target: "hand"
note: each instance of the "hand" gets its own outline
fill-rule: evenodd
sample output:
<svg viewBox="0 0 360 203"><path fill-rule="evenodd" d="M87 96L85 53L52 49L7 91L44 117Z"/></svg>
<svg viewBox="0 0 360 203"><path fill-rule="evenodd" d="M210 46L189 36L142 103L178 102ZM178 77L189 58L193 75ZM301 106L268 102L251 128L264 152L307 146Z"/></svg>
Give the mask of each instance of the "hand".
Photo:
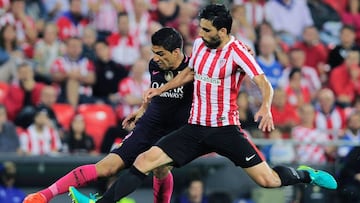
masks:
<svg viewBox="0 0 360 203"><path fill-rule="evenodd" d="M134 128L136 123L141 117L144 113L145 111L141 109L139 109L139 110L130 114L124 119L122 123L122 127L127 130L130 131Z"/></svg>
<svg viewBox="0 0 360 203"><path fill-rule="evenodd" d="M144 101L144 103L148 103L151 99L152 98L155 96L157 96L161 94L162 93L160 89L158 88L151 88L146 91L145 92L143 97Z"/></svg>
<svg viewBox="0 0 360 203"><path fill-rule="evenodd" d="M76 70L71 70L68 74L68 78L70 79L79 80L80 76L81 76L80 71Z"/></svg>
<svg viewBox="0 0 360 203"><path fill-rule="evenodd" d="M275 129L273 121L272 115L269 109L266 108L261 106L258 112L257 112L254 117L256 123L260 121L258 128L260 129L264 132L270 132Z"/></svg>

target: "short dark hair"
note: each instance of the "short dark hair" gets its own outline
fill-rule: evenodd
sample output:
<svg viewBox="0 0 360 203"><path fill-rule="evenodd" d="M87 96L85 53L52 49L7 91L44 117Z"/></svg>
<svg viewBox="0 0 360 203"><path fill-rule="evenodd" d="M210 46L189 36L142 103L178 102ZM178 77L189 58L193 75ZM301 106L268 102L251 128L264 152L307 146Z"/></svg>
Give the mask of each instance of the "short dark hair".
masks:
<svg viewBox="0 0 360 203"><path fill-rule="evenodd" d="M218 30L222 28L226 28L227 29L227 33L228 35L231 31L232 23L232 17L229 10L222 4L210 4L201 10L199 17L201 19L205 19L211 21L214 27Z"/></svg>
<svg viewBox="0 0 360 203"><path fill-rule="evenodd" d="M172 51L178 48L181 50L182 50L183 46L183 39L180 33L173 28L168 27L164 27L154 33L151 38L152 45L156 46L160 46L164 48L166 50L171 52Z"/></svg>

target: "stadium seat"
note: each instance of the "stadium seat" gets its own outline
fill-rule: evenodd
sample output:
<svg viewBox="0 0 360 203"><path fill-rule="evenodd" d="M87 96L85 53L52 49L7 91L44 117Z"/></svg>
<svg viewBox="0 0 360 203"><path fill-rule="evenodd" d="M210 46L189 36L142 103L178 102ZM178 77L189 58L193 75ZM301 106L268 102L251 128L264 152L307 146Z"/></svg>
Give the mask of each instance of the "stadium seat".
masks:
<svg viewBox="0 0 360 203"><path fill-rule="evenodd" d="M52 107L56 117L58 121L62 126L65 130L68 130L70 126L71 121L74 115L75 115L75 111L74 107L69 104L61 103L55 103Z"/></svg>
<svg viewBox="0 0 360 203"><path fill-rule="evenodd" d="M114 112L111 106L104 104L83 104L79 105L77 110L80 114L84 116L84 118L86 126L86 133L93 137L95 143L96 151L100 151L101 142L102 142L105 133L109 127L114 126L115 126L117 122L115 113Z"/></svg>
<svg viewBox="0 0 360 203"><path fill-rule="evenodd" d="M8 92L9 86L10 85L4 82L0 82L0 104L3 104L4 102L4 100Z"/></svg>

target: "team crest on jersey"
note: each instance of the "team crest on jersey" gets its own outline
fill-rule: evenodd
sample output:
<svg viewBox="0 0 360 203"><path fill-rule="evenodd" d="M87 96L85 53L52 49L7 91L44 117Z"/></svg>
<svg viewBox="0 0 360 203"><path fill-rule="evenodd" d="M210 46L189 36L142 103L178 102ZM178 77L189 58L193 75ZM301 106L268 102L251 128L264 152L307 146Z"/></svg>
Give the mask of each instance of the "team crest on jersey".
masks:
<svg viewBox="0 0 360 203"><path fill-rule="evenodd" d="M173 79L174 77L173 72L171 71L167 71L166 73L165 71L165 76L164 77L166 81L169 81Z"/></svg>
<svg viewBox="0 0 360 203"><path fill-rule="evenodd" d="M222 67L226 64L226 59L219 59L219 66Z"/></svg>

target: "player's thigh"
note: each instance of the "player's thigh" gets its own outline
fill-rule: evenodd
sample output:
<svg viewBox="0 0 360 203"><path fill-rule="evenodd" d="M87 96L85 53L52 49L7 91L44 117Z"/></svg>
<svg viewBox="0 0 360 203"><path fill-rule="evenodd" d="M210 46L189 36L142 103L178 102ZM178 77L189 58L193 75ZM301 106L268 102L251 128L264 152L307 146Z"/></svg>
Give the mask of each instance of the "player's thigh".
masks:
<svg viewBox="0 0 360 203"><path fill-rule="evenodd" d="M188 163L198 157L202 155L206 154L210 152L206 147L203 142L205 133L203 127L199 126L186 124L186 125L162 138L155 145L159 147L166 154L171 158L174 166L179 167L184 165Z"/></svg>
<svg viewBox="0 0 360 203"><path fill-rule="evenodd" d="M221 127L217 129L210 135L206 141L211 148L213 148L215 152L230 159L237 166L244 168L248 168L259 164L264 161L264 158L258 149L254 144L248 137L247 135L243 133L241 129L237 126L224 126L226 127Z"/></svg>
<svg viewBox="0 0 360 203"><path fill-rule="evenodd" d="M154 144L159 140L160 136L153 135L152 133L148 131L148 132L141 130L136 130L129 134L118 147L111 151L111 153L117 154L123 161L125 165L125 167L127 167L131 166L134 162L137 156L142 153L149 149Z"/></svg>
<svg viewBox="0 0 360 203"><path fill-rule="evenodd" d="M107 177L115 174L120 170L124 168L124 162L120 156L116 154L112 153L109 153L109 154L95 164L97 173L99 177Z"/></svg>

